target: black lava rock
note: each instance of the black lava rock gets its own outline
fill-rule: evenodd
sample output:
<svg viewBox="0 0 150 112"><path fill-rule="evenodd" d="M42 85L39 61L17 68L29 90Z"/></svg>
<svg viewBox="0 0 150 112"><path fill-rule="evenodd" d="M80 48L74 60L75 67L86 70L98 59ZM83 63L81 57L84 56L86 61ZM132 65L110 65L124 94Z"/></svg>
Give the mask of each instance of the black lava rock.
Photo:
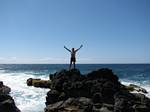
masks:
<svg viewBox="0 0 150 112"><path fill-rule="evenodd" d="M7 86L3 85L3 83L4 82L0 81L1 86L0 87L0 112L19 112L21 111L17 108L13 99L9 94L9 92L12 90Z"/></svg>
<svg viewBox="0 0 150 112"><path fill-rule="evenodd" d="M119 82L119 78L113 73L111 69L105 68L94 71L93 71L85 75L82 75L79 70L75 69L67 71L68 70L62 70L53 74L50 75L51 83L51 90L47 93L46 102L47 107L45 108L45 112L150 112L150 99L143 95L130 93L126 88L127 87L123 85Z"/></svg>

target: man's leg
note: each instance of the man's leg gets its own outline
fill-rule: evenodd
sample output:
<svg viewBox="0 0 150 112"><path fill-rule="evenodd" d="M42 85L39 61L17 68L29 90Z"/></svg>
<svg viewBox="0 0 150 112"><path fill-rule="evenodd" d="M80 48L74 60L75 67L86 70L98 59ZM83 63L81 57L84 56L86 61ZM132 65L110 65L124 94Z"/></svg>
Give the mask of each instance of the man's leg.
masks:
<svg viewBox="0 0 150 112"><path fill-rule="evenodd" d="M74 70L75 68L75 60L73 63L74 65Z"/></svg>
<svg viewBox="0 0 150 112"><path fill-rule="evenodd" d="M72 60L70 60L70 63L69 70L71 70L72 62Z"/></svg>

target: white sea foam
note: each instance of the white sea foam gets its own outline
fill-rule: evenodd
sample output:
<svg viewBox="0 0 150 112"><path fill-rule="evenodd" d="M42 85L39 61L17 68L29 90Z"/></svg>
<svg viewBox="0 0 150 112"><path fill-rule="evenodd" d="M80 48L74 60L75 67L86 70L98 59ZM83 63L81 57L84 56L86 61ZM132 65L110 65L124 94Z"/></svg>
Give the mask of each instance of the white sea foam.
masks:
<svg viewBox="0 0 150 112"><path fill-rule="evenodd" d="M125 85L134 84L146 89L148 93L146 94L145 95L150 98L150 83L149 85L150 82L141 82L128 80L121 80L121 83Z"/></svg>
<svg viewBox="0 0 150 112"><path fill-rule="evenodd" d="M36 76L31 74L21 73L5 73L4 71L0 71L0 80L4 82L4 84L10 87L11 89L11 95L14 99L17 106L22 112L43 112L45 107L45 103L46 99L45 100L46 94L49 90L50 89L43 89L31 87L28 87L26 84L26 80L29 78L40 78L45 79L49 77L47 76Z"/></svg>

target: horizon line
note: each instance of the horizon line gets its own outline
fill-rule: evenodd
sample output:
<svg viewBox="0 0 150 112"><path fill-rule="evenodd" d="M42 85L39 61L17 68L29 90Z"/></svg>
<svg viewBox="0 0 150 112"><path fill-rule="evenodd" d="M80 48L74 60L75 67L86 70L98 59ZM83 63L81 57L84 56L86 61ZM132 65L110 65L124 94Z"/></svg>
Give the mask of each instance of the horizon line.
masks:
<svg viewBox="0 0 150 112"><path fill-rule="evenodd" d="M21 65L25 64L23 65L32 64L37 65L35 64L39 65L42 64L40 65L45 64L45 65L52 64L68 64L69 66L69 63L0 63L0 65L11 65L15 64L13 65L18 64L18 65L21 64L19 65L23 64ZM75 65L86 64L150 64L150 63L78 63Z"/></svg>

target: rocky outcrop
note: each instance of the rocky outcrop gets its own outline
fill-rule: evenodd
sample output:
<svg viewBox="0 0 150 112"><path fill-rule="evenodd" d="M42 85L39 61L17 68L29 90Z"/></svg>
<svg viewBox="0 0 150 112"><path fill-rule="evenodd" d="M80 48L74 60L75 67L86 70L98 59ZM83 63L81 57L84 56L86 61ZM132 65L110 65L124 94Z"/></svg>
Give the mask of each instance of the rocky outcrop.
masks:
<svg viewBox="0 0 150 112"><path fill-rule="evenodd" d="M137 92L146 93L144 94L148 93L147 90L141 87L134 84L129 84L131 85L124 87L131 92L135 91L136 92Z"/></svg>
<svg viewBox="0 0 150 112"><path fill-rule="evenodd" d="M19 112L21 111L17 108L13 99L9 94L11 90L8 86L3 85L3 83L4 82L0 81L0 112Z"/></svg>
<svg viewBox="0 0 150 112"><path fill-rule="evenodd" d="M3 85L3 83L4 82L0 81L0 94L9 94L11 92L11 88L10 88L7 86Z"/></svg>
<svg viewBox="0 0 150 112"><path fill-rule="evenodd" d="M46 105L45 112L150 112L150 99L145 96L144 94L130 93L128 89L118 81L118 77L113 73L111 69L103 68L105 69L100 69L96 71L94 71L85 75L82 75L79 70L76 69L68 71L67 70L63 70L50 75L51 83L51 89L47 94L46 101Z"/></svg>
<svg viewBox="0 0 150 112"><path fill-rule="evenodd" d="M43 88L50 88L51 84L51 81L50 80L46 80L36 79L29 78L29 80L28 78L26 82L28 86L31 86Z"/></svg>

